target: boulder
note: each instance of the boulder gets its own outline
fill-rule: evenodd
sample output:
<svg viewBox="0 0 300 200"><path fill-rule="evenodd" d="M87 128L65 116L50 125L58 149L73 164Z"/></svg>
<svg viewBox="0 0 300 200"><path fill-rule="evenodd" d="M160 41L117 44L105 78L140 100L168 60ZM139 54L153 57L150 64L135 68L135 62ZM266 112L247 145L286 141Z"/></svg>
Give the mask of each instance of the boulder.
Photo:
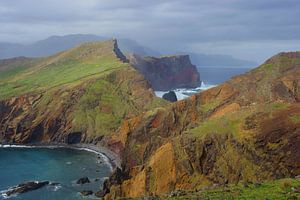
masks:
<svg viewBox="0 0 300 200"><path fill-rule="evenodd" d="M93 194L93 191L87 190L83 190L85 191L81 191L80 194L83 196L88 196Z"/></svg>
<svg viewBox="0 0 300 200"><path fill-rule="evenodd" d="M24 193L35 190L39 189L49 184L49 181L40 181L42 182L36 181L30 181L32 182L28 182L22 183L14 187L13 187L6 192L4 193L8 196L10 196L19 193Z"/></svg>
<svg viewBox="0 0 300 200"><path fill-rule="evenodd" d="M173 91L169 91L169 92L164 94L162 97L164 99L171 102L176 102L177 101L177 97L175 92Z"/></svg>
<svg viewBox="0 0 300 200"><path fill-rule="evenodd" d="M90 181L88 177L85 177L78 179L76 183L79 184L83 184L90 183Z"/></svg>

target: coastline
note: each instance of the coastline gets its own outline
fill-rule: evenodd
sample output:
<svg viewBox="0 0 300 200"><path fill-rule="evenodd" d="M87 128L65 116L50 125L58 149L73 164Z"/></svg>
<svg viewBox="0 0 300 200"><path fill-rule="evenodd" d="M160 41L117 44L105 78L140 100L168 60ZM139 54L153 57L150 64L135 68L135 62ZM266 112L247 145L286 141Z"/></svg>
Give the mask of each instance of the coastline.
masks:
<svg viewBox="0 0 300 200"><path fill-rule="evenodd" d="M105 147L97 145L80 143L79 144L75 144L55 143L48 143L28 144L1 144L0 142L0 148L47 148L51 149L60 148L66 148L78 150L88 151L96 154L102 157L105 162L110 166L111 170L112 171L117 168L121 168L121 161L119 157L116 154Z"/></svg>

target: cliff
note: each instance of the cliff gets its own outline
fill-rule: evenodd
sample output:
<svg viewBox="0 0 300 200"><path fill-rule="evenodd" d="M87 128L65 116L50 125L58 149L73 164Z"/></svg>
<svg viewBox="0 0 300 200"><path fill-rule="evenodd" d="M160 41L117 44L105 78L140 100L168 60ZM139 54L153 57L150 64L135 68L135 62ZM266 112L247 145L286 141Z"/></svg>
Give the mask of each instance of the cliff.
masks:
<svg viewBox="0 0 300 200"><path fill-rule="evenodd" d="M300 52L291 52L276 55L257 68L243 75L235 77L219 86L195 95L166 107L153 110L124 121L118 131L103 140L104 144L121 156L123 169L110 178L105 185L106 199L113 199L117 197L132 197L162 195L177 190L197 191L206 188L218 187L237 183L250 184L274 179L299 176L300 172L300 97Z"/></svg>
<svg viewBox="0 0 300 200"><path fill-rule="evenodd" d="M195 65L192 65L188 55L170 56L162 57L158 58L154 57L142 57L131 53L128 57L130 64L143 74L147 80L151 83L153 89L155 90L166 91L171 90L175 88L185 88L198 87L200 84L200 76Z"/></svg>
<svg viewBox="0 0 300 200"><path fill-rule="evenodd" d="M118 48L116 40L108 40L110 41L87 43L49 57L36 59L24 58L19 58L0 61L1 76L0 81L0 141L18 143L51 142L77 143L82 142L97 142L105 135L117 129L123 119L129 118L155 107L168 104L163 100L156 98L148 82L134 69L128 64L125 57Z"/></svg>
<svg viewBox="0 0 300 200"><path fill-rule="evenodd" d="M300 175L300 82L300 52L281 53L271 58L257 68L245 74L235 77L221 85L172 104L155 97L148 81L128 63L123 54L119 51L115 39L103 42L87 43L49 57L35 59L27 58L19 58L0 61L0 142L19 143L49 142L80 143L96 143L104 145L119 155L122 160L122 169L117 169L104 185L105 199L113 199L120 197L132 197L164 195L175 190L184 190L194 192L205 188L226 186L232 184L242 183L246 185L254 183L259 184L263 181L289 177L293 178ZM167 63L177 62L175 58L165 58ZM186 57L182 63L190 63Z"/></svg>

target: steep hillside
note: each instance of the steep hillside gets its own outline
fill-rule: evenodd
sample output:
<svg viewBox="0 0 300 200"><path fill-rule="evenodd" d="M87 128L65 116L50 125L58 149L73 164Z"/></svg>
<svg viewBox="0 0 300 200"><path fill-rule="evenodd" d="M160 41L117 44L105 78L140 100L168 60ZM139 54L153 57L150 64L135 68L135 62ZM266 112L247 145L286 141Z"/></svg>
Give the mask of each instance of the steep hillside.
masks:
<svg viewBox="0 0 300 200"><path fill-rule="evenodd" d="M116 130L123 119L130 118L147 110L167 103L160 99L156 98L147 80L128 64L125 57L120 51L115 40L100 42L86 43L69 50L50 57L36 59L20 58L0 61L0 68L1 72L0 83L0 141L5 142L23 143L42 142L64 142L68 143L89 142L101 140L102 136Z"/></svg>
<svg viewBox="0 0 300 200"><path fill-rule="evenodd" d="M128 58L130 63L139 71L140 71L151 84L154 90L158 90L165 91L171 90L175 88L185 88L196 87L200 86L200 76L195 65L192 65L188 55L171 56L167 56L158 58L154 57L144 57L133 54L128 56Z"/></svg>
<svg viewBox="0 0 300 200"><path fill-rule="evenodd" d="M136 197L148 195L163 195L175 190L183 190L194 191L206 188L238 183L249 184L286 177L295 177L300 175L300 77L300 52L291 52L276 55L257 68L243 75L235 77L219 86L195 95L189 98L163 108L159 108L125 121L115 134L105 137L102 142L121 156L123 169L117 171L105 184L106 199L113 199L117 197Z"/></svg>

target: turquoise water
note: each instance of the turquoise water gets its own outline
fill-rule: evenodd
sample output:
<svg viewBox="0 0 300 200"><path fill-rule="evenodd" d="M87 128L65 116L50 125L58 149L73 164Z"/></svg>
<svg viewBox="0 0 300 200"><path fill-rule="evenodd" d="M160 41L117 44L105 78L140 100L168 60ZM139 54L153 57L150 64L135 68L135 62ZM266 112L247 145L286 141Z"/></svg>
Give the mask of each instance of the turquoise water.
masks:
<svg viewBox="0 0 300 200"><path fill-rule="evenodd" d="M61 148L52 149L40 148L0 148L0 191L2 191L26 181L42 181L46 180L60 183L60 187L49 186L30 192L18 195L8 199L14 199L31 200L35 199L42 200L65 200L88 199L95 199L95 197L81 197L79 192L83 190L93 190L94 192L98 191L106 177L108 177L111 169L105 158L91 152L80 150ZM76 181L80 178L84 177L88 176L92 183L77 186ZM0 199L4 199L4 197L0 195ZM97 182L96 179L100 179Z"/></svg>

